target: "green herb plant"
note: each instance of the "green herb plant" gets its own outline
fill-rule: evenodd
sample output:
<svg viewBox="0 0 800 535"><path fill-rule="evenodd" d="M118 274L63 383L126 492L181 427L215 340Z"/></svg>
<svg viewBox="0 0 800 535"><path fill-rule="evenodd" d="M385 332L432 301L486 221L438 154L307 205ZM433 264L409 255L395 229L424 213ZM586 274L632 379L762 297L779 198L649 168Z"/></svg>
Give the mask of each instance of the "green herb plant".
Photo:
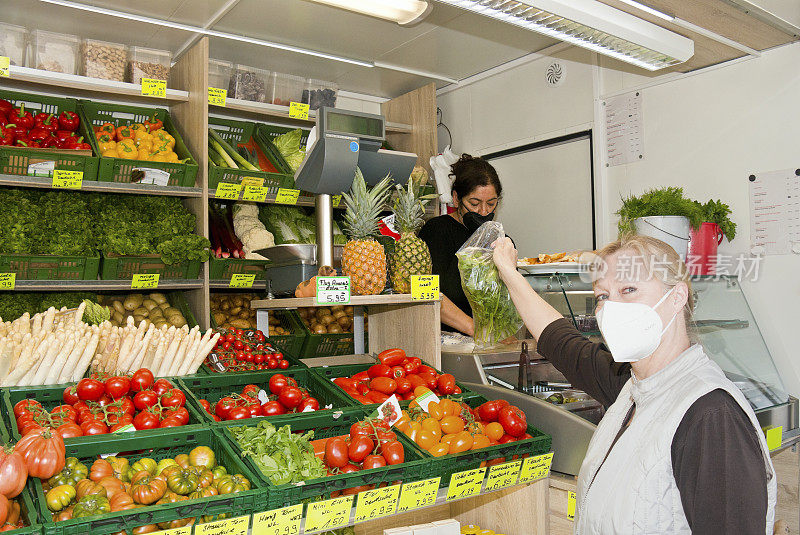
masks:
<svg viewBox="0 0 800 535"><path fill-rule="evenodd" d="M693 229L698 229L703 220L703 212L699 203L685 197L683 193L683 188L676 187L650 189L640 196L631 196L622 199L622 206L616 213L620 218L618 225L619 236L635 233L634 221L636 218L652 216L682 216L687 217Z"/></svg>
<svg viewBox="0 0 800 535"><path fill-rule="evenodd" d="M720 200L714 200L712 199L704 204L696 203L702 212L702 221L717 224L728 241L732 241L735 237L736 233L736 224L729 217L731 210L729 206Z"/></svg>

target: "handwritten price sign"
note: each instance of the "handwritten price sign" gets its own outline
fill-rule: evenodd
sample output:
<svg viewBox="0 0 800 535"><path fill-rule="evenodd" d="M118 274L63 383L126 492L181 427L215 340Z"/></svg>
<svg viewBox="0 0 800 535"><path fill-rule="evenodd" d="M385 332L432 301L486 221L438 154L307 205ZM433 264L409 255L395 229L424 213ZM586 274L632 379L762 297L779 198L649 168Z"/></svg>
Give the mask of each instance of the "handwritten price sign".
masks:
<svg viewBox="0 0 800 535"><path fill-rule="evenodd" d="M533 457L529 457L524 460L520 473L518 481L520 484L529 482L548 477L553 456L553 452Z"/></svg>
<svg viewBox="0 0 800 535"><path fill-rule="evenodd" d="M227 90L218 88L208 87L208 104L218 106L225 107L226 103Z"/></svg>
<svg viewBox="0 0 800 535"><path fill-rule="evenodd" d="M10 57L0 56L0 76L7 77L11 77L10 68Z"/></svg>
<svg viewBox="0 0 800 535"><path fill-rule="evenodd" d="M159 280L160 276L159 274L134 274L132 278L131 287L133 289L154 289L158 287Z"/></svg>
<svg viewBox="0 0 800 535"><path fill-rule="evenodd" d="M153 535L191 535L192 531L192 525L183 527L176 528L154 532Z"/></svg>
<svg viewBox="0 0 800 535"><path fill-rule="evenodd" d="M310 532L335 529L345 525L349 522L350 513L352 508L353 496L349 496L336 498L319 502L309 503L305 523L305 532Z"/></svg>
<svg viewBox="0 0 800 535"><path fill-rule="evenodd" d="M53 175L52 188L75 189L81 189L82 186L83 172L81 171L59 170L54 170Z"/></svg>
<svg viewBox="0 0 800 535"><path fill-rule="evenodd" d="M392 485L392 486L370 490L359 493L357 502L354 522L361 522L378 518L390 515L394 513L397 505L400 489L400 485Z"/></svg>
<svg viewBox="0 0 800 535"><path fill-rule="evenodd" d="M297 204L298 198L299 198L300 190L287 188L279 188L276 197L275 202L278 204L284 204L293 205Z"/></svg>
<svg viewBox="0 0 800 535"><path fill-rule="evenodd" d="M236 184L224 182L219 182L217 186L215 193L215 197L219 199L225 199L234 200L238 199L242 189L242 187L240 184Z"/></svg>
<svg viewBox="0 0 800 535"><path fill-rule="evenodd" d="M147 78L141 78L141 94L144 96L149 96L162 98L166 97L166 90L167 82L164 80L151 79Z"/></svg>
<svg viewBox="0 0 800 535"><path fill-rule="evenodd" d="M256 274L232 274L231 279L229 285L230 288L252 288L255 280Z"/></svg>
<svg viewBox="0 0 800 535"><path fill-rule="evenodd" d="M310 107L309 104L305 104L296 102L290 102L289 117L297 119L306 120L308 119Z"/></svg>
<svg viewBox="0 0 800 535"><path fill-rule="evenodd" d="M260 513L253 515L252 535L298 535L300 532L303 508L303 504L298 504L292 506Z"/></svg>
<svg viewBox="0 0 800 535"><path fill-rule="evenodd" d="M450 481L446 498L447 501L451 501L474 496L480 493L486 470L487 468L483 467L453 474Z"/></svg>
<svg viewBox="0 0 800 535"><path fill-rule="evenodd" d="M316 303L321 305L328 304L350 304L351 292L350 277L317 277L316 282Z"/></svg>
<svg viewBox="0 0 800 535"><path fill-rule="evenodd" d="M397 511L398 513L432 505L435 503L439 486L440 485L441 477L434 478L403 484L401 492Z"/></svg>
<svg viewBox="0 0 800 535"><path fill-rule="evenodd" d="M0 273L0 290L15 290L15 283L16 273Z"/></svg>
<svg viewBox="0 0 800 535"><path fill-rule="evenodd" d="M247 185L244 190L243 199L244 201L255 202L265 202L269 189L270 188L252 185Z"/></svg>
<svg viewBox="0 0 800 535"><path fill-rule="evenodd" d="M412 300L439 300L440 296L439 275L412 275L411 280L411 290Z"/></svg>
<svg viewBox="0 0 800 535"><path fill-rule="evenodd" d="M518 460L498 465L492 466L489 471L487 478L485 490L492 491L502 489L516 484L520 471L522 461Z"/></svg>
<svg viewBox="0 0 800 535"><path fill-rule="evenodd" d="M247 535L249 526L249 515L239 517L221 520L196 526L194 531L195 535Z"/></svg>

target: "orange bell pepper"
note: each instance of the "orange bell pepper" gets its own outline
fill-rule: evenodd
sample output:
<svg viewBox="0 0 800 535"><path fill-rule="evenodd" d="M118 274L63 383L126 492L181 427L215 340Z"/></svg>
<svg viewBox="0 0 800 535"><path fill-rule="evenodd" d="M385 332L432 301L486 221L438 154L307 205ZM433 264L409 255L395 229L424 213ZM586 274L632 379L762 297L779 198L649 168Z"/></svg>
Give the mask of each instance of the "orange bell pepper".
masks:
<svg viewBox="0 0 800 535"><path fill-rule="evenodd" d="M114 124L107 122L105 123L104 123L99 127L99 131L107 133L113 136L115 134L116 128Z"/></svg>
<svg viewBox="0 0 800 535"><path fill-rule="evenodd" d="M159 119L157 119L155 113L150 119L145 121L144 124L151 133L162 128L163 128L163 122Z"/></svg>
<svg viewBox="0 0 800 535"><path fill-rule="evenodd" d="M127 139L134 140L135 133L130 127L126 125L127 126L121 126L116 129L116 135L117 141L121 141Z"/></svg>

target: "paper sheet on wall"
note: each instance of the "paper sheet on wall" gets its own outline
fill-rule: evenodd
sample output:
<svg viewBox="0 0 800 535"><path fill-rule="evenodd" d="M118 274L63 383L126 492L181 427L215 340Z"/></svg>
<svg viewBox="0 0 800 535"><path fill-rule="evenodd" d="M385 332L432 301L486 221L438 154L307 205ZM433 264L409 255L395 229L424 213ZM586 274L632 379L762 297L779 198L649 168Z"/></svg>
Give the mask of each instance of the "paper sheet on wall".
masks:
<svg viewBox="0 0 800 535"><path fill-rule="evenodd" d="M607 161L609 166L621 165L641 160L643 156L643 130L642 99L641 92L633 92L628 94L622 95L608 99L604 102L605 117Z"/></svg>
<svg viewBox="0 0 800 535"><path fill-rule="evenodd" d="M800 253L800 175L800 168L753 174L748 177L750 197L751 252L758 254L777 254Z"/></svg>

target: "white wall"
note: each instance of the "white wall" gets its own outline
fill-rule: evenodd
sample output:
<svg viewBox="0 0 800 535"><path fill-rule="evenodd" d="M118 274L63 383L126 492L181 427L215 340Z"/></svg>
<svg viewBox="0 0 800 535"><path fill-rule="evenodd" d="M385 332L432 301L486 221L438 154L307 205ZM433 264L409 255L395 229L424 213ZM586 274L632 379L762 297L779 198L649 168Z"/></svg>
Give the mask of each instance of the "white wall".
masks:
<svg viewBox="0 0 800 535"><path fill-rule="evenodd" d="M572 48L560 55L569 59L566 84L557 88L545 87L541 77L548 60L538 60L441 96L438 101L454 139L454 150L481 153L551 137L584 128L600 115L600 96L608 96L619 91L642 88L645 138L645 159L633 164L611 168L599 167L595 177L599 191L599 213L601 233L598 244L614 237L620 197L655 186L682 185L689 196L699 199L720 198L731 206L738 236L732 243L723 242L719 253L739 253L749 249L749 215L747 175L753 172L800 167L800 69L800 43L765 52L762 56L694 74L656 78L631 74L632 70L605 60L594 70L583 52ZM800 397L800 365L796 321L800 314L800 255L769 256L762 262L759 280L742 286L789 392ZM599 156L603 136L595 135L595 156Z"/></svg>

